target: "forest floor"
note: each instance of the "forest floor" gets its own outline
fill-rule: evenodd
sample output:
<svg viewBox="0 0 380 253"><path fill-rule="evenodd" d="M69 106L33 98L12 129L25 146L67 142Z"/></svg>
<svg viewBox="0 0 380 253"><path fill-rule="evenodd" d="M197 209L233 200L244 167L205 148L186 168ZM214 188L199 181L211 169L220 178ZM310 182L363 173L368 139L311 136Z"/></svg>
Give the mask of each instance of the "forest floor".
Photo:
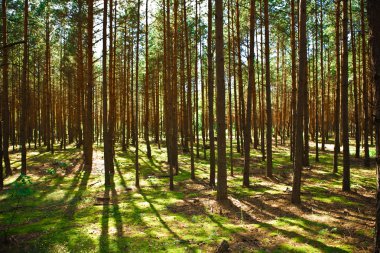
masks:
<svg viewBox="0 0 380 253"><path fill-rule="evenodd" d="M175 191L170 191L165 149L152 145L153 158L149 160L145 155L145 147L142 143L139 163L141 167L141 190L134 187L134 147L125 152L116 149L114 184L105 190L104 185L102 147L94 147L94 165L91 173L85 173L82 167L81 151L72 147L62 150L56 150L54 154L32 149L28 152L28 172L30 184L17 183L20 156L18 152L11 155L12 166L17 174L6 179L5 191L0 192L0 235L8 234L8 243L0 243L0 252L201 252L213 252L224 239L228 242L233 252L370 252L373 243L375 194L376 187L374 164L370 169L362 167L363 162L359 159L351 158L351 193L341 192L341 165L337 174L332 174L332 157L331 146L324 152L320 152L320 163L314 163L314 152L310 154L311 166L304 170L302 188L302 206L290 205L292 170L288 148L283 146L273 147L274 178L265 177L265 165L258 150L252 150L251 179L251 188L241 188L243 159L238 153L233 156L234 176L228 177L229 201L221 205L215 201L216 191L208 186L209 161L204 159L203 150L200 150L200 158L195 158L196 181L190 179L190 160L188 154L179 154L180 172L175 178Z"/></svg>

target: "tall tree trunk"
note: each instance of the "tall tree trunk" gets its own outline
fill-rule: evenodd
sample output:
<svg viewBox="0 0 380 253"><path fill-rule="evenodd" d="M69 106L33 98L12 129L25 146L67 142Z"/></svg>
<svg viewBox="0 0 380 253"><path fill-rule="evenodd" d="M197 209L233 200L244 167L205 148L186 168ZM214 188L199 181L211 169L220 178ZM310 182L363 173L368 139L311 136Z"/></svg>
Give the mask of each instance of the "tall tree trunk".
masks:
<svg viewBox="0 0 380 253"><path fill-rule="evenodd" d="M83 52L83 22L82 17L83 13L82 8L83 8L82 1L80 0L78 2L79 13L78 11L78 39L77 37L78 43L78 51L76 59L77 63L77 86L78 84L77 91L77 115L76 130L78 137L77 148L79 148L83 145L83 141L82 130L81 124L85 122L85 114L83 110L84 101L83 97L84 93L84 68L83 57L84 59Z"/></svg>
<svg viewBox="0 0 380 253"><path fill-rule="evenodd" d="M191 94L192 90L191 81L191 63L190 59L189 38L189 33L187 23L187 15L186 0L184 0L183 4L184 14L185 36L186 59L187 71L186 75L187 77L187 102L188 110L187 114L188 120L188 124L187 137L190 142L190 148L191 172L195 170L194 161L194 154L193 149L194 143L193 145L194 140L193 135L193 120L192 105Z"/></svg>
<svg viewBox="0 0 380 253"><path fill-rule="evenodd" d="M380 15L379 17L380 9L380 2L375 0L367 0L367 9L369 25L369 30L370 38L371 58L373 69L373 76L375 95L375 103L374 110L375 108L374 117L375 131L376 143L375 141L376 149L376 161L377 183L376 205L376 209L375 236L375 240L374 253L380 253Z"/></svg>
<svg viewBox="0 0 380 253"><path fill-rule="evenodd" d="M138 137L139 139L138 132L138 110L139 104L138 99L139 69L139 52L140 30L140 10L141 0L138 0L137 5L137 23L136 44L136 65L135 70L136 74L135 81L135 184L136 188L140 188L139 175L140 174L139 167L139 142Z"/></svg>
<svg viewBox="0 0 380 253"><path fill-rule="evenodd" d="M107 10L108 4L108 0L104 0L103 13L103 35L102 70L103 79L102 80L102 85L103 107L103 131L104 153L104 158L105 180L105 185L110 187L111 183L110 168L110 163L109 161L110 157L109 152L110 154L110 144L108 132L108 93L107 70L107 24L108 14Z"/></svg>
<svg viewBox="0 0 380 253"><path fill-rule="evenodd" d="M258 94L256 89L255 76L255 59L254 55L255 53L256 52L252 51L250 59L253 62L251 62L253 70L254 70L252 74L253 79L252 96L252 106L253 134L253 145L254 149L258 149L259 142L258 129L258 125L257 104L257 98ZM255 12L253 15L253 21L256 22ZM255 2L257 1L254 1L253 6L254 7L254 11L256 11ZM255 32L255 27L253 24L253 35ZM250 39L254 42L254 37L250 38ZM255 46L253 42L253 48L254 50L254 45Z"/></svg>
<svg viewBox="0 0 380 253"><path fill-rule="evenodd" d="M237 70L238 74L237 78L238 82L239 100L239 116L240 130L244 135L245 123L245 107L244 96L243 87L242 66L241 45L240 24L240 15L239 0L236 0L236 38L237 56L238 60L237 65ZM250 140L246 140L242 138L241 141L242 147L244 147L244 142L246 141L250 142ZM241 149L241 154L243 154L244 148Z"/></svg>
<svg viewBox="0 0 380 253"><path fill-rule="evenodd" d="M341 106L342 104L342 129L343 133L342 137L343 149L343 183L342 187L343 191L350 191L350 169L349 146L349 139L348 104L348 0L343 0L343 36L342 59L342 81L341 85L342 91L342 98L341 96L342 101Z"/></svg>
<svg viewBox="0 0 380 253"><path fill-rule="evenodd" d="M340 20L340 0L336 0L335 23L336 21L335 27L335 31L336 35L335 39L336 57L336 83L335 100L334 123L334 132L335 136L334 149L333 173L337 173L338 169L338 158L340 150L340 140L339 142L340 134L339 128L340 120L340 116L339 118L340 112L340 52L339 54L340 48L340 24L339 26Z"/></svg>
<svg viewBox="0 0 380 253"><path fill-rule="evenodd" d="M325 121L325 92L325 84L324 63L324 45L323 22L323 14L324 16L323 9L323 1L321 1L320 4L320 46L320 57L321 77L321 88L322 90L321 107L321 148L324 152L325 148Z"/></svg>
<svg viewBox="0 0 380 253"><path fill-rule="evenodd" d="M172 79L171 83L170 104L170 110L172 114L171 131L171 145L172 149L171 154L172 158L171 159L171 169L170 173L172 174L171 181L174 181L173 175L177 175L179 171L178 164L178 141L177 143L178 135L178 119L177 114L178 110L177 107L178 101L177 96L178 98L177 83L177 70L178 34L178 4L179 6L178 0L174 0L174 21L173 48L173 52L171 64L171 71L172 75L170 78ZM193 171L191 178L195 180L195 172ZM173 182L171 182L171 189L175 188L174 187ZM199 144L199 136L198 139Z"/></svg>
<svg viewBox="0 0 380 253"><path fill-rule="evenodd" d="M361 0L361 23L362 53L362 74L363 100L364 120L364 124L363 128L364 132L364 166L368 167L370 166L369 149L368 137L369 133L368 125L370 120L368 113L368 90L367 85L368 87L367 78L367 65L366 54L367 52L366 47L366 43L367 43L365 34L366 34L365 30L364 13L364 0Z"/></svg>
<svg viewBox="0 0 380 253"><path fill-rule="evenodd" d="M317 11L315 11L315 53L313 59L314 65L313 63L314 71L314 84L315 92L314 96L315 102L315 146L316 144L315 151L315 161L319 163L319 139L318 141L319 133L319 125L318 112L319 108L318 91L318 82L317 78L319 73L318 72L317 60L318 52L318 22ZM322 49L322 45L321 43L321 47Z"/></svg>
<svg viewBox="0 0 380 253"><path fill-rule="evenodd" d="M268 0L264 0L264 13L265 35L265 71L266 79L265 77L266 95L266 104L267 126L266 136L267 146L267 154L266 177L272 177L272 171L273 167L272 162L272 111L271 106L272 108L271 100L270 67L270 61L269 38L269 19L268 4Z"/></svg>
<svg viewBox="0 0 380 253"><path fill-rule="evenodd" d="M21 112L20 133L21 155L21 174L26 175L26 169L27 163L26 165L27 153L26 147L27 129L27 113L28 107L27 94L27 90L28 56L28 0L25 0L24 5L24 29L23 34L24 40L23 63L22 83L21 94L21 101L22 105Z"/></svg>
<svg viewBox="0 0 380 253"><path fill-rule="evenodd" d="M214 111L213 107L214 103L214 79L213 64L212 41L212 0L208 0L208 34L207 41L208 77L208 108L209 116L208 114L209 126L210 152L210 186L215 186L215 154L214 131Z"/></svg>
<svg viewBox="0 0 380 253"><path fill-rule="evenodd" d="M217 200L222 201L227 199L227 182L226 159L226 137L225 130L226 126L225 119L225 93L224 70L224 55L223 48L224 44L223 33L223 0L215 0L215 33L216 37L215 41L216 51L216 84L217 96L216 100L217 104L216 106L217 120L217 147L218 151L217 162L218 169L217 180L218 183L217 188Z"/></svg>
<svg viewBox="0 0 380 253"><path fill-rule="evenodd" d="M196 118L195 125L195 129L194 129L196 137L196 157L199 158L199 125L198 104L198 39L199 41L198 34L198 0L195 0L195 48L195 52L194 77L195 81L194 92L195 114ZM195 175L192 174L191 178L195 178Z"/></svg>
<svg viewBox="0 0 380 253"><path fill-rule="evenodd" d="M250 22L249 35L250 39L249 50L249 61L248 59L249 68L248 72L249 76L248 84L247 105L247 111L244 131L244 145L245 149L244 153L245 157L244 163L243 182L243 186L249 187L250 160L251 128L251 122L252 96L253 88L255 85L255 79L254 72L255 74L254 63L255 58L254 53L254 41L255 19L255 0L250 0Z"/></svg>
<svg viewBox="0 0 380 253"><path fill-rule="evenodd" d="M295 28L296 30L295 21L295 5L294 1L296 0L291 0L291 55L292 69L291 73L292 87L291 103L292 113L292 126L290 146L291 146L291 160L293 160L295 152L295 133L296 129L295 128L297 120L296 115L296 104L297 106L296 99L297 94L296 75L296 44L295 40L296 36L296 33Z"/></svg>
<svg viewBox="0 0 380 253"><path fill-rule="evenodd" d="M233 175L233 127L232 106L232 84L231 80L232 76L231 59L231 35L231 19L232 21L231 14L231 0L228 0L228 28L227 26L228 34L228 90L229 110L229 129L230 127L229 137L230 157L230 171L232 177Z"/></svg>
<svg viewBox="0 0 380 253"><path fill-rule="evenodd" d="M121 106L122 108L120 110L121 115L122 141L122 151L126 151L127 146L127 142L126 141L128 137L127 138L126 131L126 113L128 116L129 112L129 107L127 104L128 99L128 95L129 89L128 91L129 69L129 51L127 48L127 23L125 19L124 21L124 40L125 42L123 46L123 79ZM128 57L127 54L127 49L128 51Z"/></svg>
<svg viewBox="0 0 380 253"><path fill-rule="evenodd" d="M2 0L2 43L3 47L2 51L3 55L2 70L3 87L2 96L2 123L3 121L2 129L3 141L2 145L4 162L5 168L5 172L6 176L12 175L12 171L11 169L8 148L9 150L9 140L10 130L9 128L10 124L9 101L8 96L9 98L9 94L8 65L8 47L6 47L7 43L7 0Z"/></svg>
<svg viewBox="0 0 380 253"><path fill-rule="evenodd" d="M304 149L303 140L303 119L305 99L304 95L307 81L307 49L306 18L306 0L300 0L299 3L299 62L298 75L299 77L298 82L297 105L296 125L295 142L294 167L293 184L292 195L291 200L293 204L301 204L300 192L301 194L301 179L303 163L303 147Z"/></svg>
<svg viewBox="0 0 380 253"><path fill-rule="evenodd" d="M87 171L91 171L92 166L93 144L93 89L94 85L93 70L93 28L94 24L93 15L93 0L88 0L88 9L87 32L87 74L88 72L87 81L87 88L86 93L87 91L86 102L86 130L84 136L84 159L85 167Z"/></svg>
<svg viewBox="0 0 380 253"><path fill-rule="evenodd" d="M145 126L145 130L144 135L147 148L147 156L150 160L151 158L151 150L149 138L149 79L149 55L148 34L148 0L146 0L146 25L145 44L146 48L145 57L146 70L145 77L145 120L144 124Z"/></svg>
<svg viewBox="0 0 380 253"><path fill-rule="evenodd" d="M264 59L263 40L264 42L263 33L263 15L262 4L263 0L260 0L260 59L261 57L260 65L261 69L260 92L260 101L259 105L260 109L260 125L261 145L262 161L265 161L266 157L265 152L265 128L264 123L265 125L264 104Z"/></svg>
<svg viewBox="0 0 380 253"><path fill-rule="evenodd" d="M115 66L114 55L114 41L113 24L114 26L113 17L114 19L113 10L113 0L109 0L109 19L110 23L109 28L109 53L108 80L109 94L108 101L107 100L104 102L108 102L108 115L104 115L104 117L108 117L107 134L106 142L108 142L107 149L105 149L105 156L107 156L108 169L111 177L112 182L112 174L114 174L113 149L114 144L115 112L116 108L115 101L115 91L113 74Z"/></svg>

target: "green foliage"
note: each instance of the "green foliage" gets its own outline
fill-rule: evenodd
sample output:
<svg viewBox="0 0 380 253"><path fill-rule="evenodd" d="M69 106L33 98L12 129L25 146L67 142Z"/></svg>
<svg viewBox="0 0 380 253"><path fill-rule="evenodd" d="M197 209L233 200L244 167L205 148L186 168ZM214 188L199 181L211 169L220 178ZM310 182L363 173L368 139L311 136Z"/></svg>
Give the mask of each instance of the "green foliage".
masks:
<svg viewBox="0 0 380 253"><path fill-rule="evenodd" d="M61 168L67 168L68 166L68 164L64 162L60 161L59 163L58 161L58 166Z"/></svg>
<svg viewBox="0 0 380 253"><path fill-rule="evenodd" d="M20 175L18 179L12 184L10 189L12 198L18 200L22 198L26 197L32 194L31 184L32 186L32 184L30 176L26 175Z"/></svg>
<svg viewBox="0 0 380 253"><path fill-rule="evenodd" d="M51 175L55 175L56 173L56 169L54 168L49 168L45 170L47 174Z"/></svg>

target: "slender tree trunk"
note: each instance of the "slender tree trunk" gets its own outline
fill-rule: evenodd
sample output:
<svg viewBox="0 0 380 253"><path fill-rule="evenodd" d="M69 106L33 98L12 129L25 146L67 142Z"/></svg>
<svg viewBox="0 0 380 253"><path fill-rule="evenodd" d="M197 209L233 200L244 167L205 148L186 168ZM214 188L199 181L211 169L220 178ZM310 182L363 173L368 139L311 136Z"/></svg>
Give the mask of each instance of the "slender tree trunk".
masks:
<svg viewBox="0 0 380 253"><path fill-rule="evenodd" d="M21 174L26 175L27 166L26 162L27 156L26 144L27 132L27 112L28 108L27 93L27 88L28 58L28 4L28 0L25 0L24 5L24 29L23 34L24 40L23 65L21 99L22 106L21 111L20 133L21 155Z"/></svg>
<svg viewBox="0 0 380 253"><path fill-rule="evenodd" d="M343 37L342 60L342 98L341 96L342 102L342 129L343 133L342 137L343 147L343 183L342 187L343 191L350 191L350 168L349 145L349 124L348 119L349 121L348 114L348 0L343 0Z"/></svg>
<svg viewBox="0 0 380 253"><path fill-rule="evenodd" d="M310 165L309 156L310 147L309 144L309 122L310 118L309 113L310 112L309 99L308 83L307 80L305 84L304 95L304 141L304 166L308 166Z"/></svg>
<svg viewBox="0 0 380 253"><path fill-rule="evenodd" d="M78 68L77 77L77 109L78 107L77 116L76 129L78 141L76 146L79 148L83 145L83 141L82 130L81 124L85 122L85 114L83 110L83 106L84 82L84 68L83 57L84 59L83 52L83 26L82 17L83 13L82 8L83 8L82 1L80 0L78 2L79 13L78 11L78 47L77 60L76 58ZM71 114L71 109L70 112Z"/></svg>
<svg viewBox="0 0 380 253"><path fill-rule="evenodd" d="M207 42L208 76L208 108L209 116L208 114L209 126L210 152L210 186L215 186L215 155L214 132L214 111L213 107L214 103L214 79L213 64L212 41L212 0L208 0L208 33Z"/></svg>
<svg viewBox="0 0 380 253"><path fill-rule="evenodd" d="M335 100L334 123L335 137L334 150L334 154L333 173L337 173L338 169L338 159L340 148L340 140L339 142L340 135L339 126L340 122L339 118L340 112L340 52L339 54L340 48L340 27L339 23L340 17L340 0L336 0L336 15L335 19L336 25L335 23L336 36L335 40L336 56L336 83Z"/></svg>
<svg viewBox="0 0 380 253"><path fill-rule="evenodd" d="M275 120L274 127L275 143L275 147L278 147L278 143L279 123L279 118L280 120L279 113L279 102L280 84L279 80L280 64L280 40L278 40L276 44L276 95L275 99L276 101L274 117L274 122Z"/></svg>
<svg viewBox="0 0 380 253"><path fill-rule="evenodd" d="M327 95L328 93L327 100L327 107L326 117L327 121L326 128L326 133L325 137L326 141L329 140L329 133L331 126L330 114L331 110L331 105L330 101L331 97L331 88L330 90L331 82L331 70L330 72L331 66L331 60L330 51L331 50L327 49L327 70L328 68L327 77Z"/></svg>
<svg viewBox="0 0 380 253"><path fill-rule="evenodd" d="M128 116L129 110L129 106L127 106L127 104L128 98L127 100L129 89L128 91L129 69L129 60L127 56L127 23L125 19L124 21L124 38L123 38L125 42L123 46L123 78L122 95L120 113L121 113L122 143L122 151L126 151L127 145L126 141L128 137L126 135L126 123L127 119L126 118L126 113Z"/></svg>
<svg viewBox="0 0 380 253"><path fill-rule="evenodd" d="M113 9L113 0L109 0L109 23L110 21L109 30L109 54L108 61L109 59L108 74L108 82L109 92L108 101L106 100L104 101L108 103L108 114L104 115L105 119L108 116L107 135L106 141L108 142L107 149L105 148L105 156L108 156L107 160L109 173L111 177L111 184L112 182L112 175L114 174L113 149L114 144L115 112L116 108L115 101L115 91L113 74L115 66L114 55L114 38L113 27L114 23L113 18L114 20Z"/></svg>
<svg viewBox="0 0 380 253"><path fill-rule="evenodd" d="M265 150L265 125L264 127L265 122L264 105L265 107L264 100L264 59L263 40L264 42L263 33L263 15L262 4L263 0L260 0L260 50L261 63L260 61L261 68L260 97L260 115L261 141L261 145L262 161L265 161L266 157Z"/></svg>
<svg viewBox="0 0 380 253"><path fill-rule="evenodd" d="M187 70L186 77L187 75L187 99L188 113L187 111L188 119L188 124L187 137L190 142L190 152L191 166L190 164L192 174L195 169L194 162L194 154L193 149L194 143L193 145L194 140L193 135L193 120L192 105L191 94L192 90L191 81L191 63L190 59L189 38L189 33L187 23L187 15L186 0L184 0L183 4L184 12L185 37L186 58Z"/></svg>
<svg viewBox="0 0 380 253"><path fill-rule="evenodd" d="M315 151L315 161L319 163L319 139L318 141L319 133L319 125L318 112L319 108L318 91L318 82L317 78L319 73L318 72L317 60L318 52L318 22L317 13L315 10L315 53L313 59L314 57L314 84L315 92L314 96L315 102L315 146L316 144ZM322 43L321 46L322 48Z"/></svg>
<svg viewBox="0 0 380 253"><path fill-rule="evenodd" d="M254 41L255 19L255 0L250 0L250 22L249 35L250 39L249 50L249 58L248 60L249 68L248 72L249 76L248 84L247 105L247 111L244 132L244 140L245 153L244 151L245 158L244 163L243 182L243 186L249 187L250 161L251 127L251 120L252 100L252 96L253 88L255 85L255 79L254 72L255 74L254 63L255 58L254 53Z"/></svg>
<svg viewBox="0 0 380 253"><path fill-rule="evenodd" d="M88 0L88 9L87 32L87 74L88 72L87 81L87 91L86 106L86 131L84 135L84 149L85 167L87 171L90 171L92 167L93 143L93 89L94 85L93 74L93 28L94 24L93 15L93 0Z"/></svg>
<svg viewBox="0 0 380 253"><path fill-rule="evenodd" d="M44 124L45 122L44 133L44 137L45 135L44 141L47 147L46 151L51 151L52 147L51 146L51 134L50 136L51 130L51 117L52 119L51 110L52 112L51 103L51 93L50 86L51 88L50 79L50 17L49 2L47 2L46 10L45 25L45 69L44 78L45 100L45 117Z"/></svg>
<svg viewBox="0 0 380 253"><path fill-rule="evenodd" d="M291 200L293 204L300 204L301 202L300 193L301 195L301 179L303 163L303 147L304 149L303 140L303 118L305 99L304 95L307 81L307 49L306 18L306 0L300 0L299 3L299 62L298 75L299 77L298 82L297 105L296 125L295 144L294 169L292 195Z"/></svg>
<svg viewBox="0 0 380 253"><path fill-rule="evenodd" d="M178 115L177 117L178 112L177 103L178 105L177 76L177 72L178 38L178 7L179 5L178 0L174 0L174 25L173 44L174 50L173 48L172 65L172 78L171 76L172 81L171 86L172 84L171 91L171 104L170 108L172 114L171 133L172 159L172 166L173 174L177 175L179 171L178 164ZM192 174L192 179L195 179L195 173ZM198 145L199 143L199 135L198 138ZM174 180L174 178L171 179Z"/></svg>
<svg viewBox="0 0 380 253"><path fill-rule="evenodd" d="M198 104L198 39L199 41L198 34L198 0L195 0L195 50L195 54L194 75L195 83L194 90L195 118L196 116L195 123L195 130L194 128L196 139L196 157L199 158L199 125ZM194 177L195 179L195 175L192 175L192 179Z"/></svg>
<svg viewBox="0 0 380 253"><path fill-rule="evenodd" d="M268 0L264 0L264 13L265 35L265 71L266 79L265 77L266 93L266 103L267 125L266 139L267 143L267 156L266 177L272 177L272 171L273 167L272 162L272 112L271 95L270 72L270 61L269 38L269 21L268 4Z"/></svg>
<svg viewBox="0 0 380 253"><path fill-rule="evenodd" d="M102 85L103 107L103 131L104 153L104 157L105 179L105 185L110 187L111 183L110 168L110 164L109 160L110 158L109 154L110 150L110 144L108 132L108 93L107 70L107 24L108 14L107 10L108 6L108 0L104 0L103 5L104 3L103 10L103 39L102 72Z"/></svg>
<svg viewBox="0 0 380 253"><path fill-rule="evenodd" d="M140 10L141 0L138 0L137 5L137 23L136 44L136 65L135 70L136 74L135 81L135 184L136 188L140 188L139 175L140 174L139 167L139 142L138 137L139 139L138 133L139 129L138 128L138 110L139 104L138 99L138 95L139 73L139 52L140 30Z"/></svg>
<svg viewBox="0 0 380 253"><path fill-rule="evenodd" d="M366 45L366 37L364 17L364 0L361 0L361 24L362 54L362 74L363 100L364 120L364 124L363 128L364 132L364 166L366 167L370 167L369 148L368 138L369 132L368 126L370 119L368 113L368 90L367 85L368 87L367 78L367 67L366 52L367 54Z"/></svg>
<svg viewBox="0 0 380 253"><path fill-rule="evenodd" d="M145 77L145 123L145 130L144 135L147 148L147 156L150 160L151 158L151 150L149 138L149 79L149 54L148 33L148 0L146 0L146 25L145 44L146 48L145 57L146 70Z"/></svg>
<svg viewBox="0 0 380 253"><path fill-rule="evenodd" d="M241 45L240 24L240 15L239 0L236 0L236 36L237 56L238 60L237 65L238 76L237 77L238 82L239 100L239 116L240 130L244 135L245 129L245 106L243 88L242 66ZM250 140L246 140L242 138L241 141L242 147L244 147L244 142L246 141L250 142ZM241 154L243 154L244 148L241 149Z"/></svg>
<svg viewBox="0 0 380 253"><path fill-rule="evenodd" d="M323 152L325 149L325 120L325 82L324 65L324 61L323 57L324 53L324 47L323 20L323 0L319 3L321 4L320 9L320 57L321 77L321 87L322 91L321 106L321 148Z"/></svg>
<svg viewBox="0 0 380 253"><path fill-rule="evenodd" d="M291 145L290 143L291 149L291 160L293 160L295 152L295 131L296 131L295 127L297 123L296 112L296 105L297 88L296 81L297 83L296 76L296 48L295 41L296 33L295 28L296 30L295 23L295 5L294 1L296 0L291 0L291 55L292 69L291 73L292 85L291 105L292 111L292 122L291 141Z"/></svg>
<svg viewBox="0 0 380 253"><path fill-rule="evenodd" d="M252 74L253 78L252 97L252 106L253 134L253 145L254 149L258 149L259 142L258 131L258 125L257 104L257 97L258 95L256 90L255 73L255 61L254 52L255 51L252 51L250 59L252 61L251 63L253 70L254 70ZM254 11L256 11L256 9L255 4L256 6L255 0L253 4ZM255 27L253 24L253 35L255 32ZM254 42L254 41L254 37L253 37L249 39ZM255 22L256 17L253 17L253 21ZM254 43L253 44L253 50L254 50ZM255 13L252 15L255 16ZM252 21L251 19L250 22Z"/></svg>
<svg viewBox="0 0 380 253"><path fill-rule="evenodd" d="M224 55L223 48L224 44L223 33L223 0L215 0L215 32L216 38L215 42L216 50L216 73L217 105L216 109L217 117L217 147L218 151L217 162L218 169L217 182L218 182L217 189L217 200L222 201L227 199L227 182L226 159L226 137L225 130L226 126L225 119L225 93L224 70Z"/></svg>
<svg viewBox="0 0 380 253"><path fill-rule="evenodd" d="M232 86L231 79L232 75L231 60L231 35L230 37L231 29L231 0L228 0L228 28L227 26L228 34L228 81L229 111L229 119L230 123L229 127L230 129L229 136L230 144L229 142L230 152L230 173L232 177L233 175L233 127L232 106Z"/></svg>
<svg viewBox="0 0 380 253"><path fill-rule="evenodd" d="M367 0L367 9L369 25L370 42L371 54L371 58L373 69L373 76L375 95L375 103L374 110L375 108L374 117L375 130L376 160L377 183L376 206L376 211L375 218L376 216L375 229L375 238L374 253L380 253L380 15L379 17L380 9L380 2L375 0Z"/></svg>
<svg viewBox="0 0 380 253"><path fill-rule="evenodd" d="M3 88L2 95L2 123L3 121L2 129L3 141L2 145L4 162L5 168L5 175L8 176L13 174L11 169L8 148L9 150L9 140L10 130L9 128L10 124L9 101L8 99L9 95L8 64L8 47L6 47L7 43L7 0L2 0L2 43L3 47L2 52L3 56L2 69Z"/></svg>

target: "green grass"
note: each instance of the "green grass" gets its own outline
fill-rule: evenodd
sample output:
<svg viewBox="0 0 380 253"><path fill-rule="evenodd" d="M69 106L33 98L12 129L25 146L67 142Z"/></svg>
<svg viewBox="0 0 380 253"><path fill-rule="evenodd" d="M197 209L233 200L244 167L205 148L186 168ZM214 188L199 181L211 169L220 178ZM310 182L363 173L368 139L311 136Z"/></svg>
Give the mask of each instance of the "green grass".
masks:
<svg viewBox="0 0 380 253"><path fill-rule="evenodd" d="M70 147L64 151L58 150L53 154L36 150L28 151L29 174L32 182L31 194L22 198L18 207L11 190L18 174L6 179L6 189L0 193L0 234L9 226L9 234L17 243L0 246L0 251L15 252L211 252L223 241L227 240L234 251L261 252L365 252L370 249L372 241L370 230L372 225L373 193L375 186L375 170L360 167L356 162L352 168L352 193L341 193L341 174L332 175L332 152L321 152L319 163L314 163L313 155L310 156L311 170L304 170L302 196L304 206L296 207L290 204L290 195L285 190L291 187L292 168L287 147L278 146L273 152L274 179L265 178L265 164L258 150L252 150L251 187L241 188L243 159L238 153L234 153L234 176L228 178L230 204L220 205L215 202L216 192L208 186L208 160L202 159L204 150L200 149L200 158L195 158L196 181L190 180L189 154L179 154L180 172L175 178L175 191L170 191L165 149L152 145L152 160L145 157L145 145L140 145L141 190L134 188L134 150L132 146L126 153L116 149L114 184L106 189L104 184L101 147L95 147L94 166L91 175L82 170L80 150ZM19 167L19 154L12 154L12 167ZM109 203L103 203L96 198L110 198ZM13 223L8 224L14 214ZM228 158L228 171L231 165ZM208 149L205 156L209 157Z"/></svg>

